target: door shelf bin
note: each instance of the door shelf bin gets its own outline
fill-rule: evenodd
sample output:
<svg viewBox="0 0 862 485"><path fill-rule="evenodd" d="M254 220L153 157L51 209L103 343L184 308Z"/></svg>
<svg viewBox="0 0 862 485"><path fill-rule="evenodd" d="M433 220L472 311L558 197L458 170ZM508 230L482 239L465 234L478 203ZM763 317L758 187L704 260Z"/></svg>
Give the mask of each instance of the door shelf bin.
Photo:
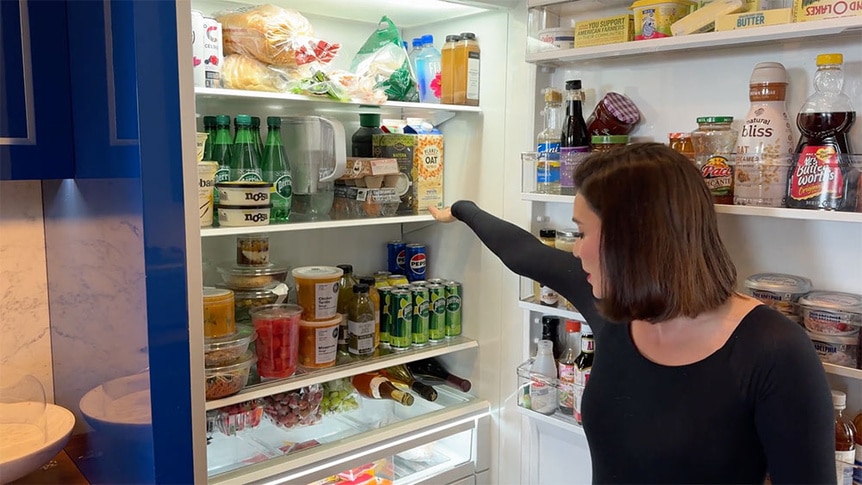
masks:
<svg viewBox="0 0 862 485"><path fill-rule="evenodd" d="M552 418L568 426L573 426L581 428L581 426L572 415L562 412L558 406L554 413L548 415L531 409L530 390L531 381L538 381L545 385L549 386L557 396L558 400L561 391L568 392L561 384L559 380L555 378L548 378L544 376L531 376L530 371L533 361L532 357L518 366L517 371L518 382L517 399L517 405L525 411L522 414L533 417L547 419Z"/></svg>

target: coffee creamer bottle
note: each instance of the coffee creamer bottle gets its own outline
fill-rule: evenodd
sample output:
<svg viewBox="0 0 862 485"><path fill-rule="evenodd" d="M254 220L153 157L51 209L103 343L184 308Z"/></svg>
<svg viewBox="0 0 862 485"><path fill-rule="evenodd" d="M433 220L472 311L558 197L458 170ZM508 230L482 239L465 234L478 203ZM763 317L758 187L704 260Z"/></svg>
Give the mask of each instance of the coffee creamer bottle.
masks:
<svg viewBox="0 0 862 485"><path fill-rule="evenodd" d="M737 140L734 176L734 188L733 203L737 205L747 205L783 207L785 203L787 174L794 150L790 119L785 108L785 98L788 81L786 70L782 64L775 62L764 62L756 65L750 79L749 89L750 109L745 118Z"/></svg>

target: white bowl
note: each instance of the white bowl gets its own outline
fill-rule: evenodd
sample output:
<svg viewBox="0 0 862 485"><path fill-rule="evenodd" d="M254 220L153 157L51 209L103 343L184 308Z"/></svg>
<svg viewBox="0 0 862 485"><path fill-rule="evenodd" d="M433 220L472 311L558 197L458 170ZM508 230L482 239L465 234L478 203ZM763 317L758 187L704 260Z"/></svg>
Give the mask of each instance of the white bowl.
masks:
<svg viewBox="0 0 862 485"><path fill-rule="evenodd" d="M13 481L35 471L55 457L67 443L75 423L75 417L69 410L53 404L44 403L44 424L40 423L36 425L23 422L15 423L16 416L38 415L41 411L42 402L17 402L15 403L0 403L0 455L0 478L4 483Z"/></svg>
<svg viewBox="0 0 862 485"><path fill-rule="evenodd" d="M144 372L134 375L113 379L87 392L80 400L79 407L87 423L96 430L123 433L133 432L146 433L152 425L151 400L149 377L149 372Z"/></svg>

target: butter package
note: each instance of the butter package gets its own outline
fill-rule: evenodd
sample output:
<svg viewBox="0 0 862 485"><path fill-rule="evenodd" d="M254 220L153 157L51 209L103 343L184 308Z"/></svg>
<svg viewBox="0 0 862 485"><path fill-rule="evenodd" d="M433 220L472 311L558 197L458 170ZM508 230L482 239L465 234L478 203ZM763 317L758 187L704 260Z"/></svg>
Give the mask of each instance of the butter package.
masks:
<svg viewBox="0 0 862 485"><path fill-rule="evenodd" d="M790 23L792 20L792 9L788 8L778 9L751 12L746 12L721 16L716 20L715 31L722 31L742 29Z"/></svg>
<svg viewBox="0 0 862 485"><path fill-rule="evenodd" d="M715 29L716 20L721 16L740 12L746 10L746 4L741 0L715 0L710 3L675 22L671 26L671 31L673 36L689 35L698 33L714 31Z"/></svg>
<svg viewBox="0 0 862 485"><path fill-rule="evenodd" d="M443 183L444 149L443 136L435 134L385 134L374 134L372 139L373 153L376 157L393 158L397 160L401 179L397 187L401 200L398 210L398 214L414 214L427 211L427 206L443 207Z"/></svg>
<svg viewBox="0 0 862 485"><path fill-rule="evenodd" d="M800 22L827 19L862 16L862 0L794 0L792 9L794 22Z"/></svg>
<svg viewBox="0 0 862 485"><path fill-rule="evenodd" d="M575 48L586 47L632 41L634 37L634 19L632 14L624 14L616 16L582 21L575 23Z"/></svg>

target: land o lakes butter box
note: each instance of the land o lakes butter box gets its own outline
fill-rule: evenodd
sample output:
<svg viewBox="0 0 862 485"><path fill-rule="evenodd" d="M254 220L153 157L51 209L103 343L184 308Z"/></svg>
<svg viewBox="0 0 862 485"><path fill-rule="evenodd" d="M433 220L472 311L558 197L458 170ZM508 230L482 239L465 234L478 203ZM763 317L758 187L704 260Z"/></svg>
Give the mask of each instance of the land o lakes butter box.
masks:
<svg viewBox="0 0 862 485"><path fill-rule="evenodd" d="M582 21L575 23L575 48L595 46L616 43L631 41L634 39L634 19L632 14L625 14L616 16Z"/></svg>
<svg viewBox="0 0 862 485"><path fill-rule="evenodd" d="M721 16L716 19L715 30L720 31L743 29L774 25L784 24L792 22L792 9L787 8L777 9L731 14Z"/></svg>
<svg viewBox="0 0 862 485"><path fill-rule="evenodd" d="M846 17L862 16L862 0L794 0L793 5L793 22L799 22Z"/></svg>
<svg viewBox="0 0 862 485"><path fill-rule="evenodd" d="M428 206L433 205L438 208L443 208L443 184L444 150L443 136L434 134L386 134L373 134L372 143L372 152L375 157L395 158L398 163L400 179L396 185L385 184L389 186L395 186L402 202L398 208L397 214L414 214L427 211Z"/></svg>

